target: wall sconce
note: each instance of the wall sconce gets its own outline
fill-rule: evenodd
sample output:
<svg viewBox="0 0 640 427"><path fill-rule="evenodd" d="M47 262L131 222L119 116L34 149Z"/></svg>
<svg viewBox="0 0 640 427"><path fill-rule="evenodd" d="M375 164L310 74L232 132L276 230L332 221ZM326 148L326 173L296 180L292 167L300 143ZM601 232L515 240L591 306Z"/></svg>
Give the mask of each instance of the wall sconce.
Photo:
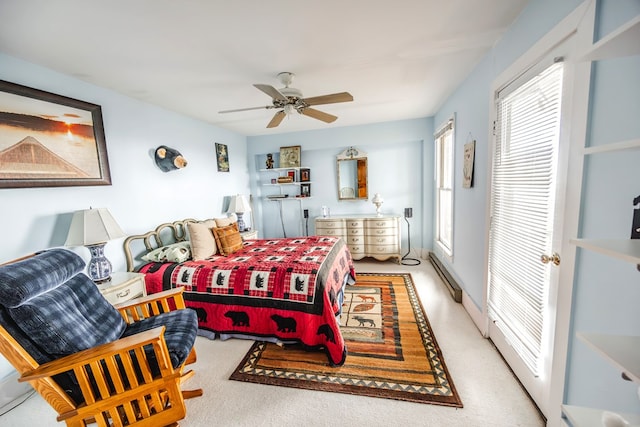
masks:
<svg viewBox="0 0 640 427"><path fill-rule="evenodd" d="M73 215L65 246L86 246L89 250L91 254L91 259L88 265L88 276L96 283L101 283L110 280L110 275L112 270L112 266L110 262L104 255L104 247L108 241L126 236L122 230L110 213L106 208L77 211Z"/></svg>

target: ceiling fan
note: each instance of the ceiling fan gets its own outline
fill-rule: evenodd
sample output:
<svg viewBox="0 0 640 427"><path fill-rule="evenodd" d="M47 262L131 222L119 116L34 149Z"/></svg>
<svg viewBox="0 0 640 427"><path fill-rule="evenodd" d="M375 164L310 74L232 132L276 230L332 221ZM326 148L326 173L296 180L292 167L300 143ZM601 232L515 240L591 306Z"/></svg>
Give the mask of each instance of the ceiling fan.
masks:
<svg viewBox="0 0 640 427"><path fill-rule="evenodd" d="M277 127L282 121L286 115L297 113L328 123L335 121L338 117L310 107L317 105L346 102L353 101L353 96L347 92L343 92L313 97L308 98L304 98L301 91L290 86L295 76L292 72L282 72L277 75L278 79L285 86L280 89L264 84L254 84L254 86L272 98L272 105L220 111L218 113L226 113L262 109L282 109L277 111L267 126L267 128Z"/></svg>

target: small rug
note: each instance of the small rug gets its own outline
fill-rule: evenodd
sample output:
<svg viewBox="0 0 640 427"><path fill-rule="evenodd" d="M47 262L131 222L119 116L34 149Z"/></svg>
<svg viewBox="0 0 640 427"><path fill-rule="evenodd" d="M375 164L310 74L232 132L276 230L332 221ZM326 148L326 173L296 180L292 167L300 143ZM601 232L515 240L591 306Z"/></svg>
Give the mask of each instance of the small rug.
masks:
<svg viewBox="0 0 640 427"><path fill-rule="evenodd" d="M348 354L344 366L330 367L324 352L307 351L296 345L279 346L271 343L255 342L243 360L231 376L231 380L385 398L458 407L462 407L462 403L452 381L424 310L419 300L410 274L386 274L358 273L356 285L346 287L341 322L341 330L346 341Z"/></svg>

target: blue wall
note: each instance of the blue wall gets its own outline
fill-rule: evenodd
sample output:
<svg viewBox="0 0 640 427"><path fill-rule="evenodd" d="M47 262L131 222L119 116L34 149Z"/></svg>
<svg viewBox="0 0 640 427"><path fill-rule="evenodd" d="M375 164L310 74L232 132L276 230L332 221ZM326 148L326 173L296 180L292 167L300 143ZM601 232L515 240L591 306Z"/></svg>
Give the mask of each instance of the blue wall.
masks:
<svg viewBox="0 0 640 427"><path fill-rule="evenodd" d="M414 212L410 225L412 248L430 248L432 240L433 138L433 121L429 118L424 118L359 126L330 128L325 130L248 137L248 153L256 165L251 175L252 194L256 195L255 206L263 218L256 225L262 237L283 237L278 203L265 200L263 196L271 192L260 185L272 177L270 173L258 171L265 168L266 153L279 153L280 146L301 145L301 160L302 166L311 168L311 186L312 198L302 201L304 208L309 209L309 234L314 232L313 218L320 215L321 206L328 206L333 214L376 213L371 200L375 193L379 193L384 197L383 213L402 215L405 207L412 207ZM368 181L369 199L365 201L339 201L337 192L336 165L336 156L351 145L368 153ZM296 201L283 202L283 212L288 236L300 234L301 230L299 206ZM402 221L403 255L407 249L406 222ZM295 119L310 120L305 117L296 117Z"/></svg>

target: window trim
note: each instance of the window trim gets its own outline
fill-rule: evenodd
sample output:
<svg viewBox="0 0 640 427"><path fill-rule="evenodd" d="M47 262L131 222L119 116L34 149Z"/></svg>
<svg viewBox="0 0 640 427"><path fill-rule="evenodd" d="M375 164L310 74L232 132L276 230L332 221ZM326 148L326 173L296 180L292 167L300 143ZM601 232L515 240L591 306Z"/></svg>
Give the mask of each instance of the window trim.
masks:
<svg viewBox="0 0 640 427"><path fill-rule="evenodd" d="M452 115L447 121L440 126L434 134L435 165L434 172L434 179L436 192L435 197L435 246L440 249L442 255L453 262L455 228L454 223L455 177L455 115ZM447 188L451 194L450 219L451 226L450 247L443 242L441 238L440 227L441 220L440 215L440 193L441 189L440 182L440 172L442 168L441 138L445 136L450 133L451 141L451 146L450 173L449 180L451 184Z"/></svg>

